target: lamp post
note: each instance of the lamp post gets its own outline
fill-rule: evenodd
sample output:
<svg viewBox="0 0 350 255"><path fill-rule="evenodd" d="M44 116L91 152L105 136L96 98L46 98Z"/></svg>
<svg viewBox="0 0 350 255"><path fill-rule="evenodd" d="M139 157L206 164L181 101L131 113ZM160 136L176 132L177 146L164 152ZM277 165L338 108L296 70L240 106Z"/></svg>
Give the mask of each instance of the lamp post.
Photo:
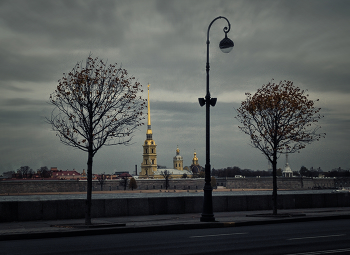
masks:
<svg viewBox="0 0 350 255"><path fill-rule="evenodd" d="M228 27L224 27L225 38L220 42L219 46L222 52L229 53L232 49L234 45L233 41L228 38L227 34L230 30L231 26L227 18L220 16L213 20L210 24L208 28L207 35L207 52L206 75L206 94L205 98L198 98L200 106L206 105L206 154L205 175L204 198L203 203L203 207L202 214L200 220L202 222L212 222L216 220L213 213L212 198L211 173L210 158L210 105L214 107L218 98L211 98L209 88L209 72L210 68L209 61L209 43L210 45L209 36L209 31L213 23L217 20L222 18L226 20L228 24Z"/></svg>

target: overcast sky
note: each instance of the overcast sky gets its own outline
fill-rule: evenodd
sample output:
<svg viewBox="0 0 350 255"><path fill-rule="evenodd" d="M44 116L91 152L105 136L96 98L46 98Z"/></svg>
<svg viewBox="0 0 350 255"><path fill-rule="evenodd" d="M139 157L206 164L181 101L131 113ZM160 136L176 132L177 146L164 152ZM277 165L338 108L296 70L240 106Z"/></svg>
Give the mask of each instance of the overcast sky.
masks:
<svg viewBox="0 0 350 255"><path fill-rule="evenodd" d="M350 1L332 0L295 0L291 1L235 0L171 0L57 1L49 0L35 1L0 0L0 172L15 170L26 164L35 170L43 166L79 170L86 169L87 153L61 144L44 118L50 116L52 108L48 103L49 95L54 91L62 74L71 70L78 61L85 61L90 52L96 57L121 65L146 88L150 84L152 130L154 139L157 144L158 164L172 167L172 160L178 145L185 165L190 165L195 149L201 165L205 166L205 108L199 106L197 98L205 96L206 33L210 22L218 16L224 16L231 22L231 30L228 35L235 43L234 49L228 54L222 53L217 46L224 36L223 29L227 24L224 19L216 20L210 31L210 89L212 97L218 97L217 105L211 108L211 165L215 168L234 166L256 170L267 170L267 161L260 151L251 147L249 137L238 130L235 110L245 98L245 92L253 92L270 81L290 80L301 89L308 89L311 99L320 99L316 106L322 108L321 131L327 133L326 138L308 146L300 152L288 156L292 170L300 170L301 166L320 168L326 171L340 167L346 170L350 168L350 9ZM112 173L116 171L134 171L136 164L140 170L142 160L142 145L146 137L147 126L143 126L134 136L133 145L103 147L94 158L93 173ZM284 167L285 156L279 158L278 167Z"/></svg>

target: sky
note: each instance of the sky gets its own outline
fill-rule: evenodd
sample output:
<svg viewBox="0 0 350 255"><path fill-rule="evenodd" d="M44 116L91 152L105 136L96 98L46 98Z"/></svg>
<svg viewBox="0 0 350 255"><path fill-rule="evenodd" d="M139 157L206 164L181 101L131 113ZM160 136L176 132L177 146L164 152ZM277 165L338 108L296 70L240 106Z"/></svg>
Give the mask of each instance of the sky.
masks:
<svg viewBox="0 0 350 255"><path fill-rule="evenodd" d="M48 103L49 96L57 87L59 79L73 68L77 62L84 61L90 55L122 66L144 86L144 97L147 97L147 84L150 83L150 103L153 138L157 145L157 163L172 168L172 161L178 146L186 167L191 165L195 150L201 165L205 166L205 107L199 107L198 98L206 96L206 39L208 26L217 16L224 16L230 21L231 29L227 36L235 42L233 50L227 54L221 52L218 46L224 35L223 29L228 23L223 19L216 20L210 28L210 94L218 100L216 106L211 108L211 166L215 169L236 166L243 169L264 170L268 168L267 160L258 149L252 147L248 136L239 130L235 110L246 97L245 92L255 93L264 84L273 81L289 80L302 89L307 90L312 100L320 99L316 104L324 117L319 123L327 138L309 145L298 153L289 155L289 164L294 172L302 166L317 168L327 171L335 168L350 169L350 8L350 0L241 0L125 0L84 1L72 0L0 1L0 172L15 171L25 164L36 170L43 166L81 171L87 167L87 153L62 144L45 120L54 108ZM105 146L94 156L93 173L134 172L136 164L139 172L142 159L142 145L146 137L147 125L143 125L134 135L131 145ZM278 161L278 167L284 168L285 158L282 154Z"/></svg>

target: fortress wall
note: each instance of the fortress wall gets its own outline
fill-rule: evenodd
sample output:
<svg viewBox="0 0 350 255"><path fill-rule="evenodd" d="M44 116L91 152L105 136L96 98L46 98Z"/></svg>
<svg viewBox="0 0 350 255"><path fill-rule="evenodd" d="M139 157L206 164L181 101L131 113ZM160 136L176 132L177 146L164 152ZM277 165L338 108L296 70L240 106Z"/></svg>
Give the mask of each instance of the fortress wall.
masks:
<svg viewBox="0 0 350 255"><path fill-rule="evenodd" d="M335 179L331 178L302 178L298 177L284 178L279 177L277 180L277 185L278 189L287 189L291 190L302 189L311 189L316 187L325 188L331 188L339 186L335 186ZM233 189L272 189L272 177L268 177L258 178L250 177L252 178L226 178L226 188ZM219 184L221 179L218 179Z"/></svg>
<svg viewBox="0 0 350 255"><path fill-rule="evenodd" d="M167 214L201 213L203 204L203 196L195 196L193 197L133 198L119 199L98 199L92 201L92 218L111 217L144 215ZM66 200L34 201L0 202L0 222L67 219L83 219L85 210L85 200L81 199L79 200ZM329 193L327 194L312 194L278 195L278 209L284 209L315 208L340 207L350 207L350 193ZM247 195L245 196L213 196L213 212L243 211L266 210L272 210L272 195Z"/></svg>
<svg viewBox="0 0 350 255"><path fill-rule="evenodd" d="M0 181L0 194L13 193L25 193L48 192L86 192L86 181L80 180L16 180L10 181ZM325 188L342 187L350 187L350 178L339 178L335 179L331 178L295 178L277 178L277 184L279 189L288 189L292 190L297 189L311 189L315 187ZM252 178L217 178L217 185L226 187L228 189L272 189L272 177L256 178L250 177ZM198 179L170 179L168 189L173 190L202 190L204 186L204 181L203 177ZM165 190L165 179L137 179L137 190ZM106 180L103 185L103 190L108 191L123 190L124 188L119 180ZM95 179L93 182L93 191L101 191L101 184Z"/></svg>

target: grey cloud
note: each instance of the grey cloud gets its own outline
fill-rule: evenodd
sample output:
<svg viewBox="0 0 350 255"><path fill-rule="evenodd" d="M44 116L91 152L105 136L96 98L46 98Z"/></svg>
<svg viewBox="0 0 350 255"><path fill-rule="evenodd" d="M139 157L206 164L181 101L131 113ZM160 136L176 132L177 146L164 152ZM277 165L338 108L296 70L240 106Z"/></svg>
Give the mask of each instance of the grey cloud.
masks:
<svg viewBox="0 0 350 255"><path fill-rule="evenodd" d="M124 34L128 29L128 24L126 21L124 11L126 1L102 1L104 2L90 1L2 1L0 11L0 20L3 25L5 39L3 39L0 47L1 67L0 76L2 80L35 81L48 81L56 78L58 74L66 71L62 64L68 60L76 62L82 60L72 58L72 52L77 51L86 51L85 58L91 50L97 47L113 47L120 46L124 39ZM49 54L42 54L41 51L45 51ZM29 52L37 52L40 54L34 54ZM73 56L77 57L75 52Z"/></svg>
<svg viewBox="0 0 350 255"><path fill-rule="evenodd" d="M123 38L123 32L127 25L123 20L124 16L122 12L118 12L117 8L123 8L125 1L64 1L36 1L17 1L15 5L13 1L3 1L1 5L1 19L11 30L30 37L37 36L42 40L49 39L51 43L58 47L64 45L66 41L71 41L77 46L85 46L80 42L85 40L92 41L106 45L115 45L121 42Z"/></svg>
<svg viewBox="0 0 350 255"><path fill-rule="evenodd" d="M70 71L78 61L85 61L90 51L94 56L122 65L145 86L148 82L152 84L152 93L161 90L151 96L151 112L154 137L159 149L159 163L170 166L178 144L189 165L195 148L203 165L205 160L205 109L198 104L197 98L205 95L206 34L209 23L221 14L231 21L231 30L228 36L236 43L233 52L224 55L217 46L224 35L222 29L227 23L223 20L215 22L210 30L210 91L213 97L219 97L217 105L211 110L212 164L216 168L236 165L254 169L264 169L268 163L259 151L249 146L249 138L238 131L234 108L239 104L223 103L218 95L240 91L255 91L273 78L277 82L285 79L294 81L295 85L311 91L332 92L333 96L339 93L349 93L350 46L349 1L336 0L284 1L265 0L257 1L195 1L132 0L118 1L0 1L0 90L3 98L0 104L1 133L8 134L0 137L0 143L9 150L22 152L23 157L3 151L1 171L30 161L33 168L52 164L62 168L83 168L87 165L85 154L62 145L43 120L50 115L50 106L45 103L62 73ZM324 110L325 119L320 123L329 136L323 141L313 144L300 153L290 156L291 164L320 165L327 169L335 165L349 166L345 150L349 142L348 116L335 111L330 99ZM146 129L144 125L132 141L136 144L128 147L119 146L102 149L97 155L94 166L97 173L113 169L133 171L135 164L141 164L142 144L145 138ZM175 96L168 102L161 97L165 93ZM182 95L190 99L182 104ZM34 153L32 147L39 148Z"/></svg>
<svg viewBox="0 0 350 255"><path fill-rule="evenodd" d="M0 66L0 79L4 81L35 81L33 82L42 81L51 81L53 77L57 75L57 70L56 68L58 63L54 63L58 60L53 59L49 56L34 56L30 57L20 54L9 51L0 48L0 56L2 60Z"/></svg>
<svg viewBox="0 0 350 255"><path fill-rule="evenodd" d="M16 92L29 92L33 90L30 88L22 88L15 85L12 85L11 82L0 82L0 87L4 89L5 90Z"/></svg>
<svg viewBox="0 0 350 255"><path fill-rule="evenodd" d="M22 107L22 106L26 107L31 106L38 106L40 107L47 106L48 102L47 102L43 100L34 100L26 98L10 98L1 101L0 105L5 106L18 107Z"/></svg>
<svg viewBox="0 0 350 255"><path fill-rule="evenodd" d="M175 113L186 114L196 113L200 112L200 107L198 103L190 102L177 102L155 101L151 101L151 107L152 111L154 110L159 111L163 111L167 113L171 113L171 112Z"/></svg>

